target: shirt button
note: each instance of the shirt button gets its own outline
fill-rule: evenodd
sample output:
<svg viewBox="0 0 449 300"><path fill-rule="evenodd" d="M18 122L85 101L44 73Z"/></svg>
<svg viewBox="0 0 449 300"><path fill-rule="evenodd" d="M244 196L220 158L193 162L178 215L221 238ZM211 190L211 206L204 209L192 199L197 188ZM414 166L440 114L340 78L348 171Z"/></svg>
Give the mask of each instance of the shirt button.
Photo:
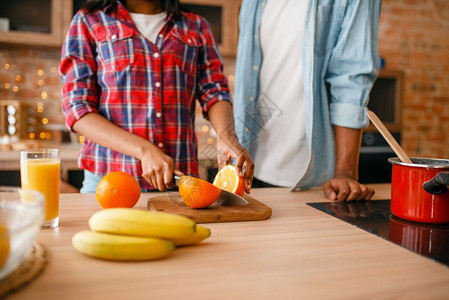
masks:
<svg viewBox="0 0 449 300"><path fill-rule="evenodd" d="M165 36L163 34L159 34L159 38L163 38Z"/></svg>
<svg viewBox="0 0 449 300"><path fill-rule="evenodd" d="M157 118L160 118L161 117L161 113L159 112L157 112L156 115Z"/></svg>
<svg viewBox="0 0 449 300"><path fill-rule="evenodd" d="M248 132L249 130L248 126L247 128L246 126L244 129L245 132Z"/></svg>
<svg viewBox="0 0 449 300"><path fill-rule="evenodd" d="M158 147L161 148L163 147L163 143L158 143Z"/></svg>
<svg viewBox="0 0 449 300"><path fill-rule="evenodd" d="M254 97L249 97L248 101L249 99L249 103L250 102L254 101Z"/></svg>
<svg viewBox="0 0 449 300"><path fill-rule="evenodd" d="M155 86L159 88L161 85L161 83L160 82L156 82L155 85Z"/></svg>
<svg viewBox="0 0 449 300"><path fill-rule="evenodd" d="M159 53L155 52L157 53L154 53L153 57L154 55L154 58L158 58L159 57Z"/></svg>
<svg viewBox="0 0 449 300"><path fill-rule="evenodd" d="M257 71L258 70L258 66L256 65L254 65L253 68L254 71Z"/></svg>
<svg viewBox="0 0 449 300"><path fill-rule="evenodd" d="M191 44L192 40L191 42L191 39L188 39L188 43Z"/></svg>
<svg viewBox="0 0 449 300"><path fill-rule="evenodd" d="M114 33L111 37L112 40L115 40L117 37Z"/></svg>

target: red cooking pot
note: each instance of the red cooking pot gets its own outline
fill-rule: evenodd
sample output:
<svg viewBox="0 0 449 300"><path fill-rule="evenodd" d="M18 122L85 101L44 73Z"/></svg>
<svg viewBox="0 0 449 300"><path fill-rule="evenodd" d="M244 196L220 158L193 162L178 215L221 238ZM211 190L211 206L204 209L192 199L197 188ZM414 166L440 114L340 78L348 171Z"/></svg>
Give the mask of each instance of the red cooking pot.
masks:
<svg viewBox="0 0 449 300"><path fill-rule="evenodd" d="M413 163L405 163L400 161L399 158L391 158L387 160L392 164L391 201L391 210L392 214L400 218L413 221L427 223L449 223L449 193L446 186L449 185L449 160L422 158L411 158Z"/></svg>

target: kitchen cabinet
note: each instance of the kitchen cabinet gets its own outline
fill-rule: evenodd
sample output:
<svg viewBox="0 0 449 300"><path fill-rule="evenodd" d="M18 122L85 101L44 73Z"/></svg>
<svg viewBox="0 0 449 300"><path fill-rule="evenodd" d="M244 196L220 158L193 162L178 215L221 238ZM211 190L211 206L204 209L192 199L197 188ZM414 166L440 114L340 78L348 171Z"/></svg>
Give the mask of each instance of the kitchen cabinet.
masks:
<svg viewBox="0 0 449 300"><path fill-rule="evenodd" d="M241 0L179 0L184 10L196 13L204 17L208 21L213 33L215 39L218 45L221 55L225 57L235 57L236 53L238 37L238 18L241 2ZM72 10L75 11L81 7L85 0L74 0Z"/></svg>
<svg viewBox="0 0 449 300"><path fill-rule="evenodd" d="M0 43L4 43L43 46L61 46L74 13L84 4L84 0L18 0L14 1L0 1ZM188 10L199 14L205 17L209 22L220 49L221 54L226 57L234 57L236 53L237 42L238 38L238 17L241 0L181 0L181 4Z"/></svg>
<svg viewBox="0 0 449 300"><path fill-rule="evenodd" d="M72 16L73 4L72 0L17 0L13 1L0 1L0 24L4 25L0 27L0 42L5 43L40 46L60 46L65 36Z"/></svg>
<svg viewBox="0 0 449 300"><path fill-rule="evenodd" d="M204 17L209 23L220 50L222 56L229 57L235 57L236 53L238 37L238 18L241 2L241 0L181 0L182 6L187 10L198 14Z"/></svg>

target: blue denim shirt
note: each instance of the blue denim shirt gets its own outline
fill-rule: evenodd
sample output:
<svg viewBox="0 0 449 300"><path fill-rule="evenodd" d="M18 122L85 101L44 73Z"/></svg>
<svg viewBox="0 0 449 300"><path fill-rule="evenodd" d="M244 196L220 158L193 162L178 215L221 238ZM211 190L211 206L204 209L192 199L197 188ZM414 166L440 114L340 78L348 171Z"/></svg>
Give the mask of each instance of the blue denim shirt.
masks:
<svg viewBox="0 0 449 300"><path fill-rule="evenodd" d="M322 184L333 177L335 166L335 149L332 125L359 129L368 126L366 110L369 94L378 73L379 63L377 48L377 34L381 0L310 0L305 21L304 43L303 54L303 81L305 94L306 134L311 156L305 175L292 189L303 189ZM262 61L261 47L258 39L261 20L266 0L243 0L239 17L240 31L237 55L234 108L236 131L243 146L249 150L250 154L254 155L253 142L267 120L277 114L282 118L282 112L276 111L277 105L268 101L256 105L259 100L267 97L260 97L259 73Z"/></svg>

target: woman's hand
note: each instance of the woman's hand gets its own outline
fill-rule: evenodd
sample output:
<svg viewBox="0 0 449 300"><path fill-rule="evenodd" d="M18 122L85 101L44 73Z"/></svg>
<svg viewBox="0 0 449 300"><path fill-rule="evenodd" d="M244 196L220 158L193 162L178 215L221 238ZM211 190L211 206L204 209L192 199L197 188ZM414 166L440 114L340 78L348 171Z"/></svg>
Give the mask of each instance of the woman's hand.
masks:
<svg viewBox="0 0 449 300"><path fill-rule="evenodd" d="M180 171L175 169L175 163L173 159L158 148L154 146L142 153L140 157L142 169L142 176L154 187L161 191L165 191L167 189L173 188L174 186L173 174L182 175Z"/></svg>
<svg viewBox="0 0 449 300"><path fill-rule="evenodd" d="M232 107L228 101L219 101L210 108L208 113L210 121L217 134L218 165L220 169L233 158L236 159L236 168L239 176L244 176L245 192L250 193L251 186L254 172L254 164L247 151L239 142L235 131Z"/></svg>
<svg viewBox="0 0 449 300"><path fill-rule="evenodd" d="M348 176L341 175L333 178L322 185L323 191L327 198L331 200L343 201L364 200L370 200L373 196L375 192L374 189L368 187L358 182L354 179Z"/></svg>
<svg viewBox="0 0 449 300"><path fill-rule="evenodd" d="M219 170L232 159L236 159L236 168L238 175L244 177L245 190L249 195L251 187L254 171L254 164L249 155L247 151L238 141L237 136L233 136L235 137L230 139L226 138L217 138L217 147L218 153L217 157Z"/></svg>

